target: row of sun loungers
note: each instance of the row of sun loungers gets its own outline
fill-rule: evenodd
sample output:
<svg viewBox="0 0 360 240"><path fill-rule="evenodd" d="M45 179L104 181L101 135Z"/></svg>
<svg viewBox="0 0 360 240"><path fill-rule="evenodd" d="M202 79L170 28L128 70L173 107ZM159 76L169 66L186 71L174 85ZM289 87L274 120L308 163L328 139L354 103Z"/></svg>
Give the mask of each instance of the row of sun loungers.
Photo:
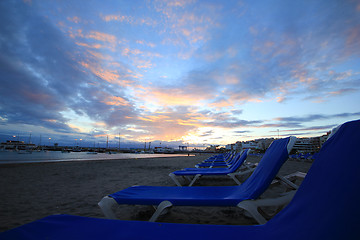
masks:
<svg viewBox="0 0 360 240"><path fill-rule="evenodd" d="M243 166L248 155L249 150L246 150L241 153L235 154L228 160L228 164L224 167L218 167L220 166L209 168L188 168L170 173L169 175L174 182L178 186L182 186L177 177L181 177L185 178L190 182L188 186L192 186L195 182L198 179L202 176L209 176L219 175L228 176L234 179L234 181L240 185L240 183L236 177L232 174L237 171ZM243 172L244 176L247 173ZM248 173L253 172L249 170Z"/></svg>
<svg viewBox="0 0 360 240"><path fill-rule="evenodd" d="M111 208L114 204L151 205L158 205L157 209L150 220L155 221L164 210L172 206L236 206L244 209L259 222L259 225L245 226L235 226L161 223L102 219L65 215L53 215L5 232L0 234L0 239L208 239L231 239L235 237L243 239L359 239L360 213L360 194L356 187L360 184L360 160L355 152L359 145L360 127L360 120L345 123L335 130L324 145L307 174L297 173L285 177L277 175L280 168L287 159L294 142L293 137L277 140L272 143L251 175L241 184L237 186L222 186L214 187L210 186L188 187L134 186L109 195L103 198L99 204L107 218L114 218L115 214L111 212ZM286 184L294 190L275 199L258 199L270 185L280 182ZM286 205L288 205L268 221L258 212L259 207ZM206 175L208 171L219 171L223 168L200 169L206 172L195 173L195 169L178 171L171 173L176 176L187 175L195 176L199 174ZM236 156L237 164L245 161L248 151ZM300 186L295 185L291 180L296 177L304 178Z"/></svg>

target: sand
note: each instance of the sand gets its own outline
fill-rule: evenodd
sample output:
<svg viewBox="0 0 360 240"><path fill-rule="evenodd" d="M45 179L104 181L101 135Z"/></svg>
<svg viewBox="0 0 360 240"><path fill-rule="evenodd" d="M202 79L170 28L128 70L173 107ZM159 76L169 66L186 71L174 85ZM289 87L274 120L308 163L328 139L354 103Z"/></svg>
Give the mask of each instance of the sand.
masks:
<svg viewBox="0 0 360 240"><path fill-rule="evenodd" d="M0 165L0 231L4 231L53 214L67 214L100 218L104 217L97 204L106 195L134 185L175 186L168 174L173 171L192 166L210 156L205 154L195 156L137 159L94 161L61 162L53 163L11 164ZM189 223L200 224L224 224L241 225L256 224L254 220L245 216L242 210L234 207L173 207L169 214L159 217L159 222ZM117 208L116 213L121 220L135 220L146 221L152 216L153 210L150 206L135 206L125 205ZM300 162L288 160L280 170L280 174L288 174L297 171L307 172L312 163L307 162ZM207 177L202 178L196 182L194 186L234 185L234 181L227 177ZM259 161L259 157L249 156L247 161L254 162ZM269 196L275 192L269 190L263 196Z"/></svg>

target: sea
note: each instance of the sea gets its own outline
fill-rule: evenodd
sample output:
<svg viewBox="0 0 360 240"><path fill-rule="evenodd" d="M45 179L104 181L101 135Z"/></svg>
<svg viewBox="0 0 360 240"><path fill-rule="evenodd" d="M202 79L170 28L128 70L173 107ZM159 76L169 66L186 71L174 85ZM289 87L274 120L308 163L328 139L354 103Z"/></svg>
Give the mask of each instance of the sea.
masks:
<svg viewBox="0 0 360 240"><path fill-rule="evenodd" d="M0 151L0 164L28 163L58 162L79 161L104 160L111 160L116 159L120 160L125 159L153 158L163 157L167 157L188 156L187 154L150 154L122 153L101 153L93 154L85 152L72 152L50 151L34 151L31 153L21 153L14 151Z"/></svg>

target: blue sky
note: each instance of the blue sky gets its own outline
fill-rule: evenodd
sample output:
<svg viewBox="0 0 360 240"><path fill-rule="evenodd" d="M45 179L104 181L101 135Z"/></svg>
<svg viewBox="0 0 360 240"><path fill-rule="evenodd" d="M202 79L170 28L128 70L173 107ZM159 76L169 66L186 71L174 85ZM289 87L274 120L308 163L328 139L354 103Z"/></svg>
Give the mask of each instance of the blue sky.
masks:
<svg viewBox="0 0 360 240"><path fill-rule="evenodd" d="M63 144L72 144L82 138L83 143L104 142L107 136L115 143L120 135L123 144L150 142L177 146L181 144L204 146L210 144L225 144L258 138L294 135L300 137L319 136L341 123L360 118L360 1L345 0L305 1L197 1L193 0L175 1L38 1L34 0L18 1L2 0L0 4L0 51L0 135L2 141L19 137L26 142L31 134L33 143L39 141L39 137Z"/></svg>

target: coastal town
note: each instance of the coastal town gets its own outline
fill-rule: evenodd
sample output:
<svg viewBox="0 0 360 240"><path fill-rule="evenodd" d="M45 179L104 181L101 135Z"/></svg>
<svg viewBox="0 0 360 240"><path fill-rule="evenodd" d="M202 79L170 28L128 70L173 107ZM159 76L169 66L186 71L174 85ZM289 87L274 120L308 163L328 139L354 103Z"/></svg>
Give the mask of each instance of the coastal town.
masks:
<svg viewBox="0 0 360 240"><path fill-rule="evenodd" d="M177 147L159 146L151 147L151 142L145 144L143 148L121 148L118 146L111 146L107 143L104 147L95 146L91 147L87 146L79 146L79 144L75 144L72 146L62 146L57 143L52 144L36 145L30 141L28 142L16 140L9 140L0 143L0 151L17 151L20 153L30 153L33 151L51 151L74 152L104 153L151 153L179 153L196 152L219 153L231 151L239 152L244 149L251 149L253 153L263 153L276 138L262 138L249 141L237 141L236 143L228 144L224 146L216 145L211 145L202 149L194 147L191 148L187 145L181 145ZM324 135L316 137L297 138L293 151L294 154L307 154L305 153L313 154L319 151L322 145L326 140L330 132L329 132Z"/></svg>

